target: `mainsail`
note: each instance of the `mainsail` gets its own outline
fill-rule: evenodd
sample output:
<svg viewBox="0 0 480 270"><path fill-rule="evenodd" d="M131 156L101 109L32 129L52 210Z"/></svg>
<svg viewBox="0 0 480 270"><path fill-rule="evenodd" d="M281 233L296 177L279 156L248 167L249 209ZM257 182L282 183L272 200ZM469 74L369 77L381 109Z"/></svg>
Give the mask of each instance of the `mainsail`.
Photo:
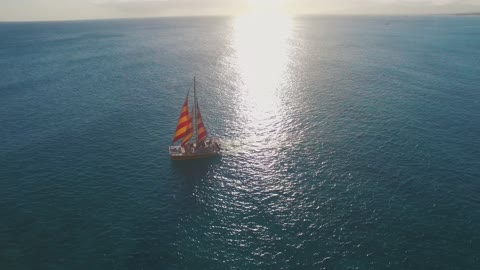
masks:
<svg viewBox="0 0 480 270"><path fill-rule="evenodd" d="M205 138L207 137L207 132L202 120L201 114L199 108L197 101L196 103L196 112L197 130L197 142L199 142Z"/></svg>
<svg viewBox="0 0 480 270"><path fill-rule="evenodd" d="M189 114L188 109L188 93L185 99L185 100L185 101L182 107L181 113L179 118L174 136L173 143L183 138L182 144L186 143L193 135L193 130L192 119Z"/></svg>
<svg viewBox="0 0 480 270"><path fill-rule="evenodd" d="M188 119L188 124L186 134L182 141L182 145L188 142L193 136L193 127L192 114L191 112L188 116L189 120Z"/></svg>

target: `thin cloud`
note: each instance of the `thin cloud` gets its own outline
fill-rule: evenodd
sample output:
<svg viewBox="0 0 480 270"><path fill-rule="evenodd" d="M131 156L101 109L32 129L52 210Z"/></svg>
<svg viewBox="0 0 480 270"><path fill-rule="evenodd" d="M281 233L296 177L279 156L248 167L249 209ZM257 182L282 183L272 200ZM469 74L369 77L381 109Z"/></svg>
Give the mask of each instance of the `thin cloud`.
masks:
<svg viewBox="0 0 480 270"><path fill-rule="evenodd" d="M185 15L187 14L191 15L220 14L225 13L229 14L235 11L243 8L244 2L240 1L222 0L178 0L174 1L164 0L92 0L91 3L101 6L113 8L121 11L125 13L145 14L147 15L151 14L170 15L181 14Z"/></svg>
<svg viewBox="0 0 480 270"><path fill-rule="evenodd" d="M8 20L56 20L79 19L117 18L138 17L167 16L212 15L237 15L249 10L250 6L256 0L20 0L0 0L0 21ZM480 0L282 0L282 9L292 14L302 14L306 13L315 14L415 14L456 13L480 11Z"/></svg>

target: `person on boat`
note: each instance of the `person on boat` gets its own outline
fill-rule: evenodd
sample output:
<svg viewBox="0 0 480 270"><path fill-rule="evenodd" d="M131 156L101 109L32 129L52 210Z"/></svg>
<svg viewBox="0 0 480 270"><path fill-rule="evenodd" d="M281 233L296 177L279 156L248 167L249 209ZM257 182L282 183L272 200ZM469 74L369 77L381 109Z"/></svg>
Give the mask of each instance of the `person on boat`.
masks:
<svg viewBox="0 0 480 270"><path fill-rule="evenodd" d="M214 145L211 139L207 139L206 142L206 146L209 151L214 151L215 149Z"/></svg>
<svg viewBox="0 0 480 270"><path fill-rule="evenodd" d="M194 147L193 143L190 142L186 144L186 148L188 149L188 154L190 154L194 153Z"/></svg>

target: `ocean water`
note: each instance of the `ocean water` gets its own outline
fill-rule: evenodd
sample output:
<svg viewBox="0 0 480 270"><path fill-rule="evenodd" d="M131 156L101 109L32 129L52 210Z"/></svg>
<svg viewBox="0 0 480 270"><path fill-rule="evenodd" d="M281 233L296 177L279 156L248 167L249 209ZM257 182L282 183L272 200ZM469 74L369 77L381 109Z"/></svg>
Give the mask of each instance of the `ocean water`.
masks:
<svg viewBox="0 0 480 270"><path fill-rule="evenodd" d="M132 20L26 23L0 23L0 269L463 269L480 268L480 17L272 17L264 18L249 16L237 18L173 18ZM198 97L208 134L223 139L224 153L220 159L191 162L171 162L167 153L181 106L196 74L198 83Z"/></svg>

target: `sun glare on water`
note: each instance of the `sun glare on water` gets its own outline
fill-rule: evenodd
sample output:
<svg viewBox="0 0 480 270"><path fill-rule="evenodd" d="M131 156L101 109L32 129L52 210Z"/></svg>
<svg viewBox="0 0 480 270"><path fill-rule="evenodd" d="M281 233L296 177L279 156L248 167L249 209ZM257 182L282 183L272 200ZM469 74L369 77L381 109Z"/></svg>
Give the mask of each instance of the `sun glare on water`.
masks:
<svg viewBox="0 0 480 270"><path fill-rule="evenodd" d="M256 96L256 101L264 104L273 101L271 95L275 94L277 88L281 81L288 63L289 57L289 46L288 42L291 32L291 22L289 17L283 14L260 14L255 13L241 16L236 18L235 23L234 47L236 51L237 67L248 92Z"/></svg>
<svg viewBox="0 0 480 270"><path fill-rule="evenodd" d="M268 140L276 130L275 126L279 123L282 114L281 97L282 86L288 79L288 69L291 53L292 19L279 9L284 1L262 0L250 1L252 5L252 11L234 19L233 26L232 48L235 52L235 66L240 78L241 84L240 88L243 119L247 120L244 126L246 131L245 137L257 145Z"/></svg>

